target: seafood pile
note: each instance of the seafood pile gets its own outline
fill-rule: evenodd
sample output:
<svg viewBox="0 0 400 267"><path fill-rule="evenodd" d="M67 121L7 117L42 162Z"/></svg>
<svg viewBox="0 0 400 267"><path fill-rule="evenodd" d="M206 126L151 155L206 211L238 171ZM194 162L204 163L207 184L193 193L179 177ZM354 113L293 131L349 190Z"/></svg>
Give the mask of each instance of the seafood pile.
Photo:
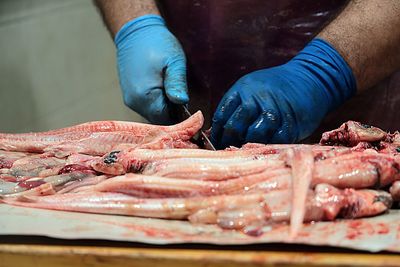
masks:
<svg viewBox="0 0 400 267"><path fill-rule="evenodd" d="M193 225L214 224L224 229L241 231L251 236L262 236L265 226L290 223L290 234L295 237L303 223L334 220L338 218L351 219L379 215L391 208L392 202L400 200L400 133L387 133L378 128L351 121L344 123L340 128L323 134L320 144L310 145L287 144L271 145L248 143L239 148L233 147L216 151L200 149L190 141L203 125L202 113L198 112L184 122L171 126L157 126L138 123L113 121L91 122L47 132L18 134L0 134L0 202L11 205L46 209L157 218L169 220L189 220Z"/></svg>

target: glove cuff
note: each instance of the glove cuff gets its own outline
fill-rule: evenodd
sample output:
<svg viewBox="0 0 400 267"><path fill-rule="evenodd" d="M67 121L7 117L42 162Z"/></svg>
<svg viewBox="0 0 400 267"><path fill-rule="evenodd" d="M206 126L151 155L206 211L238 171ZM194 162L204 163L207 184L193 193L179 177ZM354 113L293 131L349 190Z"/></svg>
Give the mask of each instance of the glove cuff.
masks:
<svg viewBox="0 0 400 267"><path fill-rule="evenodd" d="M356 81L352 71L348 64L334 47L330 44L322 39L316 38L309 43L292 61L301 64L303 68L306 68L311 75L313 82L320 83L319 88L323 88L328 105L328 111L331 111L339 106L356 93Z"/></svg>
<svg viewBox="0 0 400 267"><path fill-rule="evenodd" d="M166 26L164 19L160 16L159 15L147 14L149 15L144 15L132 20L125 23L117 33L114 39L114 41L117 46L128 36L134 32L139 30L145 27L154 26Z"/></svg>

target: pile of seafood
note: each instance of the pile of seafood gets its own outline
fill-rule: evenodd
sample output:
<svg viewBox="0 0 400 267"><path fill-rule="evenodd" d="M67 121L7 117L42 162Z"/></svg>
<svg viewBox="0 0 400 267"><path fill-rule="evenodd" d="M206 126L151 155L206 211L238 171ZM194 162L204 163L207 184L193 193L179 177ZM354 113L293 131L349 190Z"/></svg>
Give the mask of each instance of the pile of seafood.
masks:
<svg viewBox="0 0 400 267"><path fill-rule="evenodd" d="M216 151L201 149L189 140L203 127L203 115L198 112L185 121L171 126L158 126L131 122L109 121L90 122L47 132L14 134L0 133L0 202L4 204L45 209L106 214L113 214L173 220L187 220L194 224L214 224L224 229L238 230L252 236L260 235L264 226L290 223L290 234L295 237L303 223L334 220L338 218L352 219L379 215L389 210L393 202L400 200L400 134L386 132L378 128L351 121L345 123L339 128L323 134L320 144L311 145L295 144L266 145L249 142L240 148L232 147Z"/></svg>

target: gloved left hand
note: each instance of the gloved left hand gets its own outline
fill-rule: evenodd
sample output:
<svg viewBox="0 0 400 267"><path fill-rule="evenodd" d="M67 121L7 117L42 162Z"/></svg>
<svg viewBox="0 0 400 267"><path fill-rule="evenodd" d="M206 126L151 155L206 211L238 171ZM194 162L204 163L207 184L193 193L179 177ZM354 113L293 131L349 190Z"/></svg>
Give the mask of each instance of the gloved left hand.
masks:
<svg viewBox="0 0 400 267"><path fill-rule="evenodd" d="M250 73L238 80L222 99L214 115L211 134L211 140L217 148L223 148L230 145L239 146L246 142L275 143L293 143L309 136L318 126L325 115L330 111L336 108L355 93L356 89L355 79L350 68L338 52L328 43L321 39L313 39L300 53L287 63L283 65Z"/></svg>

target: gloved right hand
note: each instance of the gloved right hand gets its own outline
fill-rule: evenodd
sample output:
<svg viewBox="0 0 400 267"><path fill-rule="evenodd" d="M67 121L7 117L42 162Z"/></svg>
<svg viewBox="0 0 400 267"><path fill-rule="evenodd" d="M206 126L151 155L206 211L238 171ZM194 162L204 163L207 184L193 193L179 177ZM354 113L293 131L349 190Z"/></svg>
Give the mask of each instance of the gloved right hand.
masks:
<svg viewBox="0 0 400 267"><path fill-rule="evenodd" d="M163 19L159 16L155 15L146 15L135 19L125 24L115 36L115 43L117 47L117 61L120 84L123 94L124 103L133 110L137 112L152 123L163 124L168 124L172 123L168 107L169 101L176 104L186 104L189 100L186 81L186 59L182 48L175 36L168 30Z"/></svg>

